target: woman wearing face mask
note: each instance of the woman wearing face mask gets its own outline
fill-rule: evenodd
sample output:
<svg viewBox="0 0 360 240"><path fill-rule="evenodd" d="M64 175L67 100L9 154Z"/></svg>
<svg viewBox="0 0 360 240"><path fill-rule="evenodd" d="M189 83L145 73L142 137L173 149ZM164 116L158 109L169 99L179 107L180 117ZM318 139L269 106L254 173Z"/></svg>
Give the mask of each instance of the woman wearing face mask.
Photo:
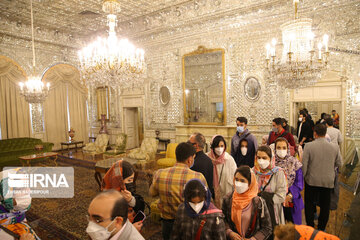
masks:
<svg viewBox="0 0 360 240"><path fill-rule="evenodd" d="M217 209L211 202L211 193L207 187L198 179L192 179L186 183L184 191L184 203L181 204L178 209L172 231L171 240L212 240L210 239L219 240L225 240L226 238L225 231L224 216L221 210Z"/></svg>
<svg viewBox="0 0 360 240"><path fill-rule="evenodd" d="M284 210L285 219L298 225L302 225L302 210L304 207L303 198L302 200L301 191L303 190L304 184L303 176L302 171L302 164L294 157L290 155L289 144L285 138L278 138L275 142L275 155L276 153L275 161L275 165L284 169L287 178L288 186L288 192L286 196Z"/></svg>
<svg viewBox="0 0 360 240"><path fill-rule="evenodd" d="M0 184L1 188L0 193L0 225L6 228L12 232L20 236L20 239L40 239L33 230L27 223L25 213L30 209L31 203L31 198L30 194L17 194L15 191L13 195L10 191L9 193L8 182L9 179L8 176L9 173L13 174L20 173L19 171L15 170L6 170L0 173ZM16 189L20 192L26 191L25 192L29 191L29 189ZM0 231L0 239L3 239L2 232L4 231Z"/></svg>
<svg viewBox="0 0 360 240"><path fill-rule="evenodd" d="M130 222L133 222L135 215L140 211L144 212L145 206L145 202L142 196L136 193L136 186L134 181L135 173L133 166L128 162L124 160L120 160L113 164L112 166L105 175L103 179L102 186L102 190L114 189L120 192L128 203L129 205L129 215L128 217ZM142 226L142 222L138 222L133 225L140 231Z"/></svg>
<svg viewBox="0 0 360 240"><path fill-rule="evenodd" d="M255 158L255 163L254 170L258 184L259 190L259 195L266 200L266 201L272 221L273 226L281 224L285 224L285 221L282 204L286 201L285 200L287 192L287 182L284 171L279 167L275 167L275 158L270 147L268 146L260 146L257 150Z"/></svg>
<svg viewBox="0 0 360 240"><path fill-rule="evenodd" d="M235 191L225 196L223 203L222 209L225 216L226 234L228 239L235 240L252 239L261 240L268 239L272 232L271 219L266 204L263 199L257 196L258 190L258 186L255 175L248 166L241 166L236 171L234 175L233 182L235 189Z"/></svg>
<svg viewBox="0 0 360 240"><path fill-rule="evenodd" d="M236 165L235 161L231 155L226 152L226 143L224 138L219 135L215 135L212 140L210 148L212 149L207 154L213 162L213 183L215 195L215 205L220 208L222 203L222 196L232 192L233 185L232 184L233 176L236 170Z"/></svg>

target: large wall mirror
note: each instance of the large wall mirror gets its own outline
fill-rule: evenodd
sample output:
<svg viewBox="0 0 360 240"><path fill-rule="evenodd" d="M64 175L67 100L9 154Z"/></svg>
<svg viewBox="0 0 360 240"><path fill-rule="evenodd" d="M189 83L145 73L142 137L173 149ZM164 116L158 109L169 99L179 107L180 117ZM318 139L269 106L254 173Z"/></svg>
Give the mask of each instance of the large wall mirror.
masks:
<svg viewBox="0 0 360 240"><path fill-rule="evenodd" d="M105 86L107 87L100 87L96 88L96 92L97 108L97 116L98 120L101 120L101 115L103 115L103 113L106 117L106 121L110 119L110 98L109 87Z"/></svg>
<svg viewBox="0 0 360 240"><path fill-rule="evenodd" d="M197 124L226 125L226 101L225 78L225 69L224 49L207 49L201 45L196 51L184 55L182 59L183 73L183 82L184 114L184 124Z"/></svg>

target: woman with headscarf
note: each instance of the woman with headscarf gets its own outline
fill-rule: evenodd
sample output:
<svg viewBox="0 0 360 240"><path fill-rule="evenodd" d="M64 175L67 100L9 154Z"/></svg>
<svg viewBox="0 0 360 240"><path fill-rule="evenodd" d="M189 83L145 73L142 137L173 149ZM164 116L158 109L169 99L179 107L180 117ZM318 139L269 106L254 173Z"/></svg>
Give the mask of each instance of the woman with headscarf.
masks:
<svg viewBox="0 0 360 240"><path fill-rule="evenodd" d="M19 169L12 169L10 170L6 170L0 173L0 225L6 228L12 232L20 237L20 239L40 239L33 230L27 223L26 216L26 212L30 209L31 201L30 190L26 188L10 188L9 183L9 174L14 174L21 173ZM6 238L2 235L4 231L0 231L0 239Z"/></svg>
<svg viewBox="0 0 360 240"><path fill-rule="evenodd" d="M257 195L258 191L258 186L255 175L248 166L241 166L236 171L234 175L233 182L235 190L224 197L222 209L225 216L226 235L228 239L234 240L251 239L262 240L267 239L272 233L272 229L271 220L268 209L264 200Z"/></svg>
<svg viewBox="0 0 360 240"><path fill-rule="evenodd" d="M285 199L284 210L285 220L292 222L298 225L302 225L302 210L304 207L303 198L302 200L301 191L303 190L304 184L303 176L302 171L302 164L294 157L290 155L289 142L284 138L278 138L275 142L275 165L282 168L286 174L288 186L288 192Z"/></svg>
<svg viewBox="0 0 360 240"><path fill-rule="evenodd" d="M219 135L215 135L212 140L210 148L211 148L211 151L207 153L207 154L212 161L213 165L213 183L215 195L215 205L220 208L222 203L222 197L229 193L233 191L233 177L237 167L235 161L231 155L226 152L227 145L225 139Z"/></svg>
<svg viewBox="0 0 360 240"><path fill-rule="evenodd" d="M181 204L178 209L172 231L171 240L222 240L226 239L225 231L224 216L221 210L217 209L213 203L211 203L211 191L198 179L191 179L186 184L184 190L184 203Z"/></svg>
<svg viewBox="0 0 360 240"><path fill-rule="evenodd" d="M130 208L129 209L129 221L132 222L136 214L140 211L144 212L145 206L145 202L142 196L136 193L136 186L134 181L135 177L135 171L132 165L128 162L124 160L120 160L115 162L105 175L102 182L102 190L114 189L120 192L128 203ZM133 224L139 231L141 228L143 223L139 222Z"/></svg>
<svg viewBox="0 0 360 240"><path fill-rule="evenodd" d="M258 184L259 194L261 197L265 199L271 216L273 226L281 224L285 224L285 221L282 204L284 203L287 192L287 182L285 174L283 170L279 167L275 167L275 158L270 147L268 146L260 146L257 150L255 157L255 161L254 170Z"/></svg>
<svg viewBox="0 0 360 240"><path fill-rule="evenodd" d="M267 145L268 139L269 139L269 135L263 135L262 138L262 144L260 145Z"/></svg>
<svg viewBox="0 0 360 240"><path fill-rule="evenodd" d="M288 224L277 226L274 231L275 239L280 240L305 240L309 239L318 240L340 240L340 238L336 236L317 230L312 227L304 225L295 225L291 223L288 223Z"/></svg>

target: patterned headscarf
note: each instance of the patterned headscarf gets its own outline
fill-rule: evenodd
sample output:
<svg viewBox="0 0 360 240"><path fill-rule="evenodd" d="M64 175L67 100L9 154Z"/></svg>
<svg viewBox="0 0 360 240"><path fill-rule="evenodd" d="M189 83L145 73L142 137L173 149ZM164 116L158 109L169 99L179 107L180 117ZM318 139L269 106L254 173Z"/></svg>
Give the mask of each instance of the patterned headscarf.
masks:
<svg viewBox="0 0 360 240"><path fill-rule="evenodd" d="M278 172L278 171L282 171L284 170L279 167L275 166L275 157L273 151L271 150L272 152L272 158L270 159L270 163L268 167L265 169L261 169L257 161L257 156L255 156L254 169L255 173L259 176L259 178L258 186L261 192L263 189L269 181L272 175ZM267 146L267 147L271 149L270 147Z"/></svg>
<svg viewBox="0 0 360 240"><path fill-rule="evenodd" d="M295 180L296 175L296 171L302 167L302 163L299 162L295 157L291 156L290 151L290 146L288 142L285 138L279 137L281 138L276 139L275 144L275 162L276 166L281 167L285 171L287 178L289 187L292 186ZM286 142L287 146L287 154L284 159L279 158L277 154L276 153L276 146L279 141L281 141Z"/></svg>
<svg viewBox="0 0 360 240"><path fill-rule="evenodd" d="M123 168L122 166L123 160L118 160L120 161L115 162L109 170L108 170L103 178L102 185L102 190L113 189L118 190L116 191L126 190L126 189L123 176Z"/></svg>

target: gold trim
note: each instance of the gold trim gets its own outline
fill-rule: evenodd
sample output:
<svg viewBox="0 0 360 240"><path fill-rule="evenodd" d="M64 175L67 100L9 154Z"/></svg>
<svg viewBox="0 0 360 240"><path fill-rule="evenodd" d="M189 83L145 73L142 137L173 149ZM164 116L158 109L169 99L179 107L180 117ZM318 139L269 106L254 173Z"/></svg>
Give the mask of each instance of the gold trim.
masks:
<svg viewBox="0 0 360 240"><path fill-rule="evenodd" d="M200 45L195 51L188 53L183 55L182 60L182 65L183 97L183 102L184 120L184 124L187 125L217 125L221 126L226 125L227 121L227 116L226 91L225 70L225 50L222 48L208 49L205 47ZM189 122L187 119L186 101L185 84L185 57L203 54L207 53L211 53L213 52L221 52L222 54L222 67L223 89L223 122L221 123L199 122Z"/></svg>

